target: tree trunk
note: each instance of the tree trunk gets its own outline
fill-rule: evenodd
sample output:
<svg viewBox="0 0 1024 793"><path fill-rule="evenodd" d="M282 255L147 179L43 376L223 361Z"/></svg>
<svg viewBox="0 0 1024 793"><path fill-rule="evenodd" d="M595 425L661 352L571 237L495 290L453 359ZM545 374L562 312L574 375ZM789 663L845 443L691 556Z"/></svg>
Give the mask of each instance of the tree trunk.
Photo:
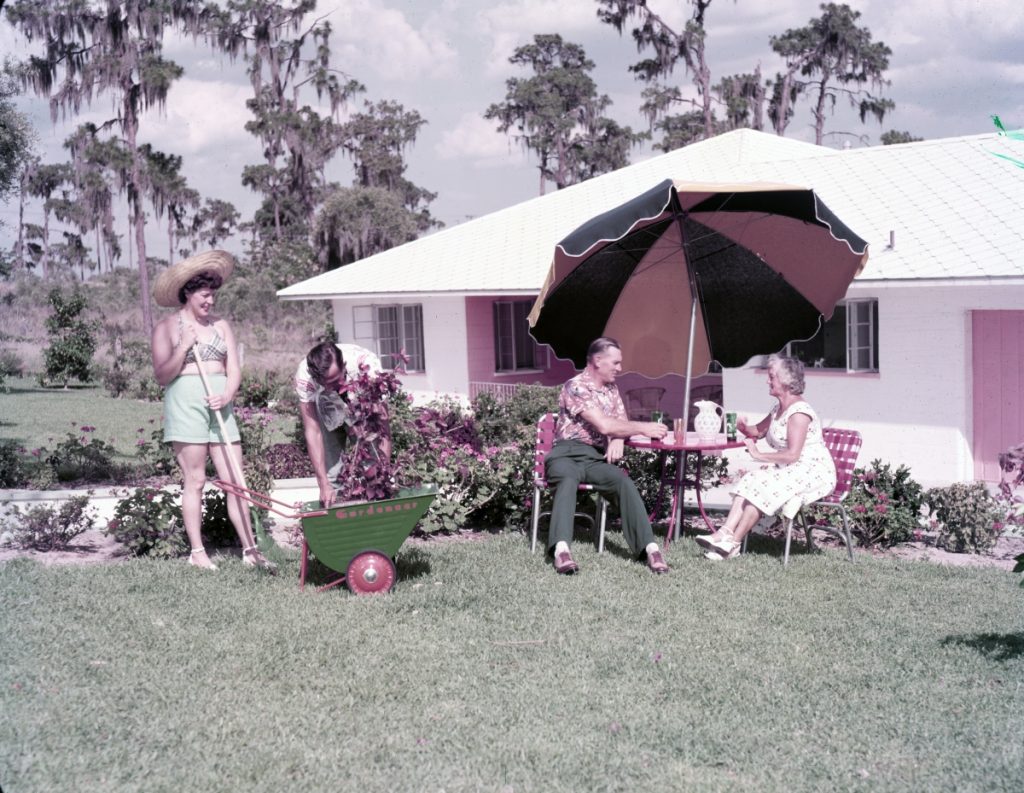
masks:
<svg viewBox="0 0 1024 793"><path fill-rule="evenodd" d="M710 70L706 62L703 37L695 47L696 51L698 68L697 75L698 89L702 99L702 112L706 139L715 136L715 128L712 105Z"/></svg>
<svg viewBox="0 0 1024 793"><path fill-rule="evenodd" d="M150 288L146 254L143 196L136 137L137 133L137 119L130 113L124 125L129 151L132 159L131 178L128 195L134 227L139 275L140 292L143 326L146 338L151 337L153 328Z"/></svg>
<svg viewBox="0 0 1024 793"><path fill-rule="evenodd" d="M752 125L754 130L763 131L764 127L764 108L766 96L766 91L762 76L760 63L758 63L754 72L754 82L755 86L754 90L752 114Z"/></svg>
<svg viewBox="0 0 1024 793"><path fill-rule="evenodd" d="M25 271L24 248L24 207L26 191L27 175L27 169L23 169L21 179L19 195L18 238L16 244L16 259L17 267L23 272Z"/></svg>
<svg viewBox="0 0 1024 793"><path fill-rule="evenodd" d="M46 199L44 199L44 216L43 239L43 252L41 260L41 264L42 274L44 278L48 275L49 255L49 219L50 213L46 203Z"/></svg>
<svg viewBox="0 0 1024 793"><path fill-rule="evenodd" d="M827 72L824 72L822 78L820 85L818 97L814 111L815 123L815 144L822 145L825 116L826 86L826 81L829 76Z"/></svg>

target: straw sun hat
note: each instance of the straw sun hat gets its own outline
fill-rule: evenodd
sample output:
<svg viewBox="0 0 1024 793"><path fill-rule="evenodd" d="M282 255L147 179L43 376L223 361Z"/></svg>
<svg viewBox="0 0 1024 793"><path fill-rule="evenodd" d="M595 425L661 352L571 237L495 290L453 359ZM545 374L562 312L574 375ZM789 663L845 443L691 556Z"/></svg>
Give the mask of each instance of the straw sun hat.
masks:
<svg viewBox="0 0 1024 793"><path fill-rule="evenodd" d="M153 297L158 306L176 308L180 306L178 295L181 288L193 277L204 272L215 273L225 280L231 275L235 262L234 257L228 252L221 250L213 250L198 254L177 263L160 273L154 286Z"/></svg>

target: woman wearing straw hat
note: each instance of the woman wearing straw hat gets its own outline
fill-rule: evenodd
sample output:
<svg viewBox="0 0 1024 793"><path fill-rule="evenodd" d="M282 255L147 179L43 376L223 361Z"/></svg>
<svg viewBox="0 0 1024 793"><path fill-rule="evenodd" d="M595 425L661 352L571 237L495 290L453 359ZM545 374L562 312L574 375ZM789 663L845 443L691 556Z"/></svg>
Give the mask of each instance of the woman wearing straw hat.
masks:
<svg viewBox="0 0 1024 793"><path fill-rule="evenodd" d="M163 271L156 280L153 299L160 306L180 309L161 320L154 329L151 344L156 381L164 388L164 440L171 443L183 476L182 501L183 520L191 547L189 562L195 567L217 570L204 549L201 535L202 503L207 455L212 458L219 478L242 486L242 456L239 432L230 406L242 377L234 335L228 321L213 314L217 291L232 271L235 259L225 251L213 250L188 258ZM228 514L243 546L243 560L246 565L272 570L274 566L259 552L254 537L247 507L237 496L227 495Z"/></svg>

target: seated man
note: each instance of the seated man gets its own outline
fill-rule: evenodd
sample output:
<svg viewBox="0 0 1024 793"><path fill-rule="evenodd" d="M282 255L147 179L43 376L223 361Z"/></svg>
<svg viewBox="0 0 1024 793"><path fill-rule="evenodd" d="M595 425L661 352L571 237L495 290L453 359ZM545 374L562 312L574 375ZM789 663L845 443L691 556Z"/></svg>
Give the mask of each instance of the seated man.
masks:
<svg viewBox="0 0 1024 793"><path fill-rule="evenodd" d="M545 461L547 479L555 488L549 534L549 553L553 553L555 570L561 574L570 574L579 570L570 553L578 485L585 482L594 485L600 493L618 504L624 536L633 554L639 559L644 559L653 573L666 573L669 569L655 540L646 509L635 485L621 468L614 464L622 457L625 439L637 433L660 439L667 433L667 427L663 423L630 421L614 381L622 366L622 352L614 339L601 337L590 344L586 368L563 386L559 399L559 413L555 433L555 442Z"/></svg>
<svg viewBox="0 0 1024 793"><path fill-rule="evenodd" d="M357 345L323 342L314 347L300 363L295 374L294 386L300 402L300 411L307 448L318 485L321 503L326 507L334 501L337 478L342 468L342 454L347 442L346 427L351 423L345 387L364 371L375 375L382 371L381 362L376 354ZM385 457L390 457L390 438L386 437L380 442L379 451Z"/></svg>

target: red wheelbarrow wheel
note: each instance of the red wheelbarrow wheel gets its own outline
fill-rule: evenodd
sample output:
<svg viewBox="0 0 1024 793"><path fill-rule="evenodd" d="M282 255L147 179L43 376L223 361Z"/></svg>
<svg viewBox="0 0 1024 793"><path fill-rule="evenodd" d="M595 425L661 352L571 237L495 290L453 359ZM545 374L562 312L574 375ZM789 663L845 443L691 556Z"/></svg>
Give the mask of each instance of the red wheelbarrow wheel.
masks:
<svg viewBox="0 0 1024 793"><path fill-rule="evenodd" d="M397 573L395 565L391 558L379 551L363 551L356 555L347 566L345 579L346 585L353 594L360 595L378 594L390 592L394 585L397 577Z"/></svg>

